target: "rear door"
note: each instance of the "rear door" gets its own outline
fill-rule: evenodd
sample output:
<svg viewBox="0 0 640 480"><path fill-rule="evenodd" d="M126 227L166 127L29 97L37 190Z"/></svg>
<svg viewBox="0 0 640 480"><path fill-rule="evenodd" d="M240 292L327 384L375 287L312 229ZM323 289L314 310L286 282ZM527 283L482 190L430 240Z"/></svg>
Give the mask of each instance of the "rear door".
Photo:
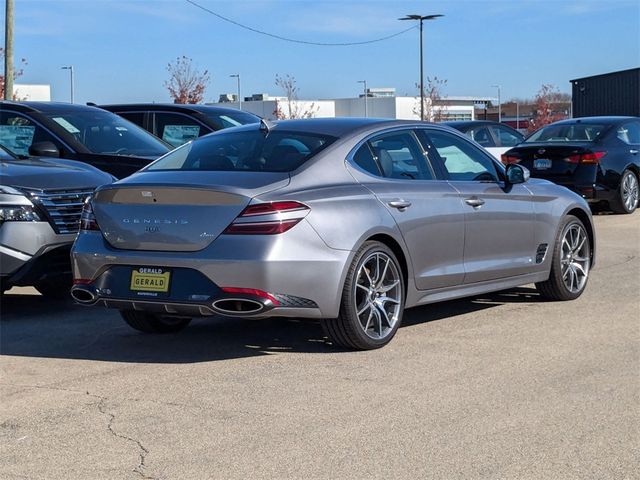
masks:
<svg viewBox="0 0 640 480"><path fill-rule="evenodd" d="M402 129L376 135L363 144L352 157L352 162L369 175L360 174L357 178L365 186L369 188L394 218L407 246L414 272L417 289L423 290L460 285L464 276L463 259L464 237L464 213L456 191L445 181L437 179L413 130Z"/></svg>
<svg viewBox="0 0 640 480"><path fill-rule="evenodd" d="M429 129L425 132L438 155L431 155L436 158L443 175L457 192L459 201L465 210L464 279L465 284L494 280L528 273L534 265L535 244L534 227L535 216L531 193L523 183L506 187L501 171L491 157L460 135L436 129Z"/></svg>

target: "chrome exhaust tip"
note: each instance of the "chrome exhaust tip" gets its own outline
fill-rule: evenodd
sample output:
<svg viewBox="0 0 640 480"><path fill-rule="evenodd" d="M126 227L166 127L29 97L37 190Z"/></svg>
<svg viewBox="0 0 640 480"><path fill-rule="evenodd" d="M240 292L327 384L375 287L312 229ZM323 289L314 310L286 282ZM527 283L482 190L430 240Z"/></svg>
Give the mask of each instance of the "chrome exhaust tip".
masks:
<svg viewBox="0 0 640 480"><path fill-rule="evenodd" d="M266 307L265 305L255 300L238 298L225 298L214 301L211 306L219 313L226 315L231 315L240 316L254 314L263 311Z"/></svg>
<svg viewBox="0 0 640 480"><path fill-rule="evenodd" d="M83 304L89 304L94 303L97 299L95 288L91 287L87 285L74 285L71 289L70 293L73 299L77 302Z"/></svg>

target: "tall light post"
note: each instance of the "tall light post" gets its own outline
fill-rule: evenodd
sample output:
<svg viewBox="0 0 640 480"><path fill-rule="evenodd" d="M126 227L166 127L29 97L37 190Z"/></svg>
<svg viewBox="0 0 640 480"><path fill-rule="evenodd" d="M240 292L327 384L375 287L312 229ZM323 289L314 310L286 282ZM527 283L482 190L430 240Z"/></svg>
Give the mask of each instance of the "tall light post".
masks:
<svg viewBox="0 0 640 480"><path fill-rule="evenodd" d="M61 69L70 71L70 101L73 105L74 101L74 67L71 65L67 66L62 66Z"/></svg>
<svg viewBox="0 0 640 480"><path fill-rule="evenodd" d="M423 63L423 21L428 20L434 20L437 18L445 16L440 14L423 16L414 14L415 15L408 15L398 20L412 20L419 21L420 29L420 88L421 110L421 121L424 121L424 86Z"/></svg>
<svg viewBox="0 0 640 480"><path fill-rule="evenodd" d="M364 86L364 114L365 118L368 117L368 100L367 81L365 80L359 80L361 81L357 81L357 83L362 83Z"/></svg>
<svg viewBox="0 0 640 480"><path fill-rule="evenodd" d="M501 123L501 85L492 85L493 88L497 88L498 98L498 122Z"/></svg>
<svg viewBox="0 0 640 480"><path fill-rule="evenodd" d="M240 74L234 74L230 75L230 78L236 78L237 80L237 88L238 106L239 110L242 110L241 90L240 83Z"/></svg>

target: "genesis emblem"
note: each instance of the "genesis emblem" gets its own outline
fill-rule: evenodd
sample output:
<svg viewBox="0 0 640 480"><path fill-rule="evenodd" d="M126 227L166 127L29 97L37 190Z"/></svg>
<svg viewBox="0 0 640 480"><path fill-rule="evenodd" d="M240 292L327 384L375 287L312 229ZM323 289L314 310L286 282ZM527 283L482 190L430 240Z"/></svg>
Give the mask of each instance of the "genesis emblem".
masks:
<svg viewBox="0 0 640 480"><path fill-rule="evenodd" d="M538 151L538 154L542 155L543 154L544 154L546 150L544 148L540 148Z"/></svg>
<svg viewBox="0 0 640 480"><path fill-rule="evenodd" d="M141 195L144 197L148 198L152 198L153 196L153 192L149 191L141 191Z"/></svg>

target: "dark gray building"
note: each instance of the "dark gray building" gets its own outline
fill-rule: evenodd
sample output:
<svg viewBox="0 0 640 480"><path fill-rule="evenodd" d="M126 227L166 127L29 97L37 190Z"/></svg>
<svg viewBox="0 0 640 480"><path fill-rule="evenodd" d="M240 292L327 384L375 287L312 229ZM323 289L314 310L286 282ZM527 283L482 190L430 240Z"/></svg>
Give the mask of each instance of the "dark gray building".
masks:
<svg viewBox="0 0 640 480"><path fill-rule="evenodd" d="M597 116L602 115L640 116L640 68L625 70L571 80L572 86L572 103L573 117Z"/></svg>

